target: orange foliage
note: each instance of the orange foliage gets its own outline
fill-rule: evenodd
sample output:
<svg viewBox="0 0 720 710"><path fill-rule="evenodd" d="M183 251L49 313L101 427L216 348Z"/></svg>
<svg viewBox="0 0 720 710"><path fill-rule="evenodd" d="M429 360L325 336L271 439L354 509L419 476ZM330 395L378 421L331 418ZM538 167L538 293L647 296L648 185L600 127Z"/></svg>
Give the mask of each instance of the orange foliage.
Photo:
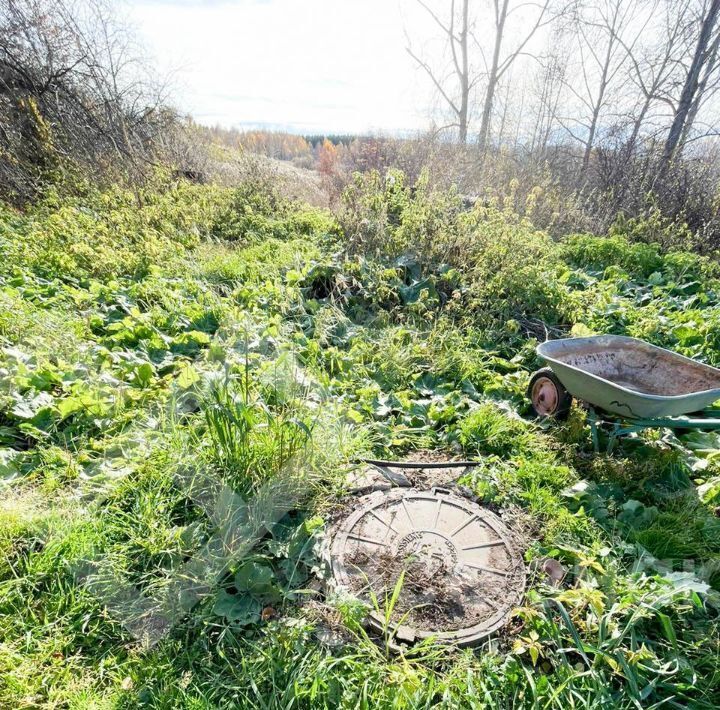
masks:
<svg viewBox="0 0 720 710"><path fill-rule="evenodd" d="M318 170L320 174L329 177L333 176L337 172L338 152L334 144L325 138L318 152Z"/></svg>

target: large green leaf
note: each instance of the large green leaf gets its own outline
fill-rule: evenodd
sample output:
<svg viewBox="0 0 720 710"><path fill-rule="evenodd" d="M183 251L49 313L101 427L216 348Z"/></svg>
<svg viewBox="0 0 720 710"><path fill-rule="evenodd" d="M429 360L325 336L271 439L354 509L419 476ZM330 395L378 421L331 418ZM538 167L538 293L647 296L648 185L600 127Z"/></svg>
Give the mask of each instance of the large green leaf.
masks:
<svg viewBox="0 0 720 710"><path fill-rule="evenodd" d="M275 600L281 597L281 593L274 580L275 578L272 569L268 566L259 563L255 561L251 561L243 564L238 570L235 575L234 580L235 587L241 592L245 592L259 598L267 600Z"/></svg>
<svg viewBox="0 0 720 710"><path fill-rule="evenodd" d="M213 611L216 615L221 616L232 622L242 625L248 625L259 621L263 606L260 601L248 594L242 595L232 595L223 590L219 592Z"/></svg>
<svg viewBox="0 0 720 710"><path fill-rule="evenodd" d="M22 453L11 449L0 449L0 480L8 481L18 476L20 472L19 465L22 457Z"/></svg>

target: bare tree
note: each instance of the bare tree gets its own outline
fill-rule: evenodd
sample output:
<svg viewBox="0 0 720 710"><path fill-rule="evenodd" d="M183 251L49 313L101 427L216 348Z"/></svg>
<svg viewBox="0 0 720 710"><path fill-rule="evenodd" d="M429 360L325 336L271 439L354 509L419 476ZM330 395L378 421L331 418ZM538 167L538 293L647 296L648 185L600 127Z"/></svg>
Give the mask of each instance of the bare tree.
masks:
<svg viewBox="0 0 720 710"><path fill-rule="evenodd" d="M692 130L697 124L697 117L703 105L716 94L720 86L720 60L720 32L718 32L708 52L708 59L693 102L685 123L679 145L683 146L692 140L691 135ZM717 135L717 121L706 126L709 130L707 135ZM705 133L697 137L705 137Z"/></svg>
<svg viewBox="0 0 720 710"><path fill-rule="evenodd" d="M661 112L661 130L665 130L668 111L674 107L673 93L679 81L679 72L686 49L690 9L695 0L665 0L659 21L653 24L646 40L638 42L636 47L624 44L631 66L631 80L638 92L638 99L632 111L630 133L625 144L625 152L629 157L634 153L640 136L647 124L653 120L652 113L658 107ZM659 127L651 122L651 131L657 132Z"/></svg>
<svg viewBox="0 0 720 710"><path fill-rule="evenodd" d="M530 153L542 160L545 156L547 148L553 131L557 125L557 119L564 86L567 80L567 57L562 53L552 51L538 58L538 71L532 80L537 94L537 102L531 130Z"/></svg>
<svg viewBox="0 0 720 710"><path fill-rule="evenodd" d="M460 0L459 7L455 0L451 0L447 20L443 20L431 7L422 0L415 0L426 11L441 30L448 44L452 60L451 74L455 87L448 86L447 75L443 77L415 52L409 44L406 49L410 55L429 77L453 115L454 121L446 127L458 128L459 138L462 143L467 142L470 93L480 77L471 77L468 50L468 41L470 32L469 21L469 8L470 0Z"/></svg>
<svg viewBox="0 0 720 710"><path fill-rule="evenodd" d="M599 0L599 2L579 8L572 25L577 37L576 43L579 79L575 81L569 78L566 85L579 104L576 115L564 116L561 122L568 134L582 146L581 176L586 176L603 121L605 110L619 99L619 86L626 82L628 76L624 71L631 50L642 34L650 16L640 17L640 10L645 9L641 0Z"/></svg>
<svg viewBox="0 0 720 710"><path fill-rule="evenodd" d="M438 150L451 154L449 174L472 190L488 183L488 175L511 169L513 176L546 175L592 218L594 227L601 231L614 221L619 210L632 215L644 215L650 206L699 230L716 223L717 142L706 141L693 147L692 161L683 158L684 147L720 133L720 0L413 0L442 32L444 51L440 62L409 47L408 51L432 81L464 143L471 138L477 120L477 143L480 153L440 141ZM491 159L490 149L497 144L503 149L497 160ZM548 47L543 54L535 47L542 39ZM661 179L671 165L673 179Z"/></svg>
<svg viewBox="0 0 720 710"><path fill-rule="evenodd" d="M0 188L8 198L21 201L32 196L62 163L82 163L90 172L112 164L139 174L143 164L152 163L156 136L175 120L171 111L161 110L162 94L143 72L144 65L126 29L116 18L110 0L0 0L0 175Z"/></svg>
<svg viewBox="0 0 720 710"><path fill-rule="evenodd" d="M539 2L511 2L511 0L493 0L494 24L492 43L492 57L489 68L486 64L487 76L478 140L481 151L485 151L489 140L491 122L497 88L502 79L520 57L524 55L528 45L540 28L557 19L557 14L551 11L551 0L543 0ZM503 52L503 47L506 43L510 18L514 13L533 10L534 14L524 17L518 36L509 51ZM473 37L477 44L481 46L476 37Z"/></svg>
<svg viewBox="0 0 720 710"><path fill-rule="evenodd" d="M479 0L449 0L446 14L438 12L425 0L415 0L441 31L449 57L449 66L440 66L422 57L408 42L407 51L428 76L453 116L453 122L447 126L457 128L461 142L467 142L474 89L483 84L478 141L481 150L485 151L490 135L491 123L499 85L519 58L528 56L529 45L540 29L553 21L566 10L572 0L495 0L482 11ZM486 16L491 11L493 19L492 27L486 21Z"/></svg>
<svg viewBox="0 0 720 710"><path fill-rule="evenodd" d="M702 3L697 22L697 38L689 67L685 76L682 90L665 143L662 156L661 171L665 172L674 158L679 154L683 147L683 138L687 138L711 79L715 72L720 41L720 0L709 0Z"/></svg>

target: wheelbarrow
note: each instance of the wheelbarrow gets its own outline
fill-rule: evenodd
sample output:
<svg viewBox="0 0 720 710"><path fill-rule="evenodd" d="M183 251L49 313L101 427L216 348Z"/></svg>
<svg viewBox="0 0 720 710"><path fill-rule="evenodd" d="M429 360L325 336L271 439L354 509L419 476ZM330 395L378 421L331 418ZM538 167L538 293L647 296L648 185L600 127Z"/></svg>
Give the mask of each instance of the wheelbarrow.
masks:
<svg viewBox="0 0 720 710"><path fill-rule="evenodd" d="M533 373L527 393L534 413L540 419L553 418L559 420L567 418L574 397L587 409L595 450L599 451L599 428L606 430L609 435L607 450L611 452L618 438L647 429L664 428L675 430L720 430L720 409L713 409L711 405L720 399L720 370L635 338L620 336L604 335L591 337L562 339L544 342L537 347L537 354L550 365Z"/></svg>

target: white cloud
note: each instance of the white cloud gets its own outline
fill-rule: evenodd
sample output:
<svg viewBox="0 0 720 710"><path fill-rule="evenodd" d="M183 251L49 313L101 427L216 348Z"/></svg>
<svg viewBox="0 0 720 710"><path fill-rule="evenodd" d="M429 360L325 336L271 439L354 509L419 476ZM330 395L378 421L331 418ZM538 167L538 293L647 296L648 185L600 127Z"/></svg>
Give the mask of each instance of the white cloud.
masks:
<svg viewBox="0 0 720 710"><path fill-rule="evenodd" d="M130 14L163 73L175 70L176 102L203 123L230 125L267 124L303 131L325 131L362 132L370 130L403 131L427 126L431 93L424 77L420 74L405 51L404 18L400 5L405 0L242 0L201 2L192 0L130 0Z"/></svg>

